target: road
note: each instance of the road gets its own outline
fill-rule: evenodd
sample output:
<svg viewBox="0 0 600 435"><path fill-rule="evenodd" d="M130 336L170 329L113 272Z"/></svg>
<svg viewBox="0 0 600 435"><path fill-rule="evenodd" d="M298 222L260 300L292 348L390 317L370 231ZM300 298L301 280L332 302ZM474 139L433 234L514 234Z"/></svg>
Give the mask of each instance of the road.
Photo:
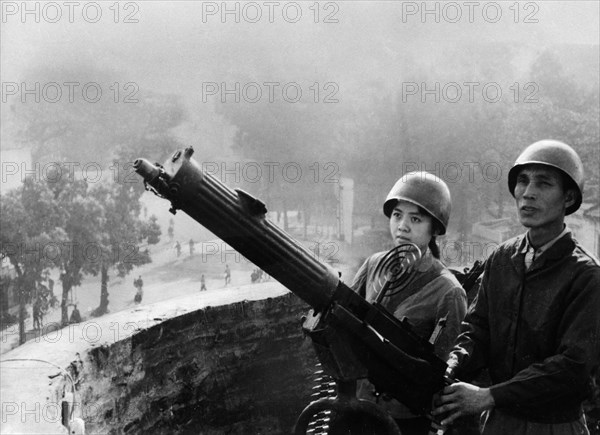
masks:
<svg viewBox="0 0 600 435"><path fill-rule="evenodd" d="M173 242L164 242L151 248L152 263L134 269L132 273L123 278L116 276L116 272L111 271L109 278L109 312L114 313L135 307L134 298L136 291L132 281L141 275L144 282L142 306L195 293L200 294L200 277L204 273L208 291L225 289L225 263L231 268L231 283L226 287L235 287L251 283L250 276L254 266L220 240L212 240L195 243L194 255L190 255L188 244L178 258ZM84 320L91 318L91 313L100 303L100 276L85 276L80 286L75 287L71 292L69 302L77 305ZM0 339L0 353L5 353L18 345L18 325L12 325L1 332ZM47 332L54 326L60 324L60 305L47 312L43 320L44 327L41 332ZM58 279L58 271L54 270L51 275L57 284L53 290L60 301L62 288ZM29 317L25 320L26 331L33 331L33 324L30 305L28 307Z"/></svg>

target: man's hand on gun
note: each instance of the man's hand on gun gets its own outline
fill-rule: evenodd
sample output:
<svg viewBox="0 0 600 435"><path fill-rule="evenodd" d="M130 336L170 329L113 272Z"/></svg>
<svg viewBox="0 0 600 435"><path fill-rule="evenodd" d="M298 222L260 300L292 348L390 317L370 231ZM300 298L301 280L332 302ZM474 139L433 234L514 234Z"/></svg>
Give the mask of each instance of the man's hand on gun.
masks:
<svg viewBox="0 0 600 435"><path fill-rule="evenodd" d="M440 419L443 428L453 423L457 418L470 415L478 414L494 406L494 400L489 388L483 388L463 382L455 382L447 386L434 398L434 408L431 415Z"/></svg>

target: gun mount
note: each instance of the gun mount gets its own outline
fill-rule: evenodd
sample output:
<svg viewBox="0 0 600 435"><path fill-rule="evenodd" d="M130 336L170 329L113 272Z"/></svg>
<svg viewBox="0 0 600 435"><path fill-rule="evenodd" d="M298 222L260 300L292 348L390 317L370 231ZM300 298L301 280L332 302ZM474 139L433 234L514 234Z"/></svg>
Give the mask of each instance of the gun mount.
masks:
<svg viewBox="0 0 600 435"><path fill-rule="evenodd" d="M408 323L394 318L379 302L369 303L340 280L337 272L314 258L313 254L267 218L265 204L242 190L229 188L211 175L204 172L192 158L192 147L174 153L164 166L139 158L134 165L136 172L143 177L147 188L171 203L171 213L180 209L211 231L310 305L312 309L304 320L303 328L312 340L325 372L336 380L340 391L337 399L321 399L308 406L299 418L295 433L305 433L310 417L328 407L335 410L342 404L355 412L363 412L385 421L389 433L399 433L393 421L370 402L359 400L353 397L357 379L366 378L381 392L400 401L417 413L426 414L431 404L432 395L444 387L445 362L435 356L432 344L414 333Z"/></svg>

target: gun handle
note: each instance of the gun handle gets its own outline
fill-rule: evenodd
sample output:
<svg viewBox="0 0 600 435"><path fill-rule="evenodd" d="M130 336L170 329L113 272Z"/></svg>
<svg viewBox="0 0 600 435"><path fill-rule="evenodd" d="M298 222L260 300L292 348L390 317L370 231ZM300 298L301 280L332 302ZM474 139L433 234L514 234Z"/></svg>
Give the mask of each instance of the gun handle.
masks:
<svg viewBox="0 0 600 435"><path fill-rule="evenodd" d="M431 421L431 425L430 430L428 435L443 435L447 432L450 427L442 427L439 423L437 419L430 414L429 413L428 417ZM452 376L446 375L444 377L444 383L446 387L460 381Z"/></svg>

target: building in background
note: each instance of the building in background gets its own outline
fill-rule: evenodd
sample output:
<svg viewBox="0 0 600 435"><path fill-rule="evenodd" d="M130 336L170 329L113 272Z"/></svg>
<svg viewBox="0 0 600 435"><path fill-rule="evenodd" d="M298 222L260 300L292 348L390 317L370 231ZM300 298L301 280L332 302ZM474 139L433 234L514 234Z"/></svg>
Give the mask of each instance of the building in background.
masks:
<svg viewBox="0 0 600 435"><path fill-rule="evenodd" d="M567 225L571 230L574 238L586 249L598 258L600 258L600 202L591 203L587 201L582 203L580 209L575 213L566 217L565 221Z"/></svg>

